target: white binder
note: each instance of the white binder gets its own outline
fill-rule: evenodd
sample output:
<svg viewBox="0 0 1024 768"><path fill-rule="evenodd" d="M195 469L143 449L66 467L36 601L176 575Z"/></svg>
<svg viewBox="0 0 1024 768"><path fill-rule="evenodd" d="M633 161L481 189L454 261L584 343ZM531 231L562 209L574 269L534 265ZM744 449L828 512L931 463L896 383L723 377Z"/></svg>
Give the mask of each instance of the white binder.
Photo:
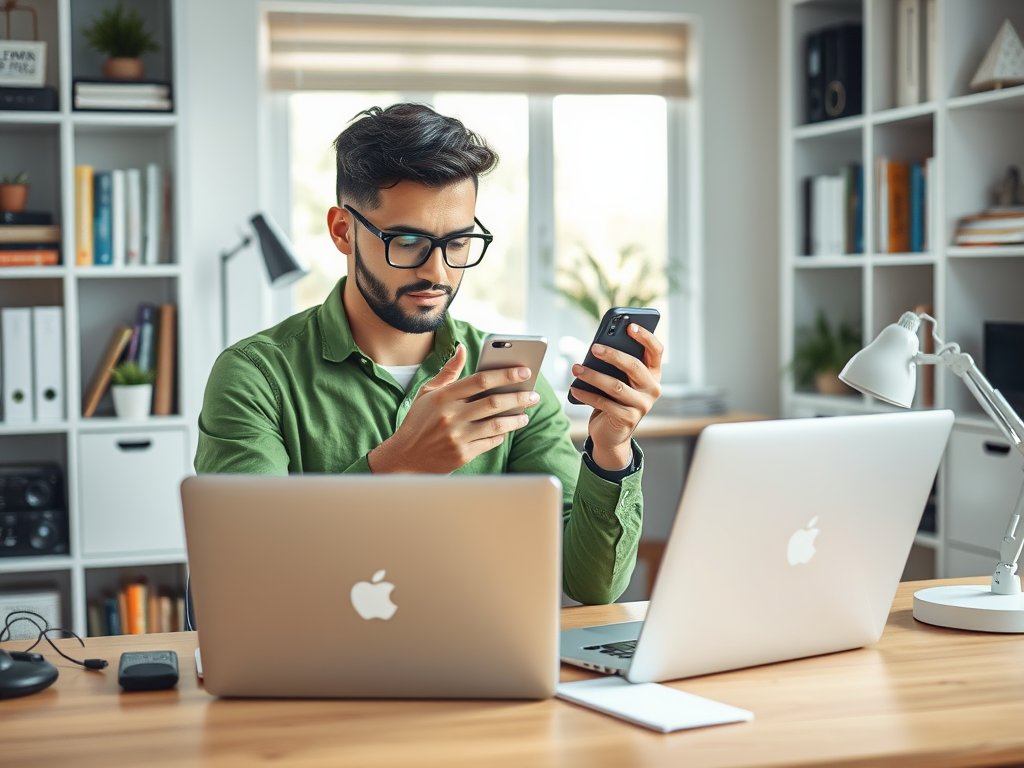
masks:
<svg viewBox="0 0 1024 768"><path fill-rule="evenodd" d="M40 422L55 422L64 420L65 406L63 324L63 308L59 306L33 307L32 325L33 333L35 407L35 419Z"/></svg>
<svg viewBox="0 0 1024 768"><path fill-rule="evenodd" d="M32 310L28 308L5 308L0 311L0 330L2 336L4 420L8 423L25 423L33 420L32 323Z"/></svg>
<svg viewBox="0 0 1024 768"><path fill-rule="evenodd" d="M154 265L159 262L160 254L160 244L162 232L163 182L162 169L156 163L151 163L146 166L145 216L144 237L144 250L143 265Z"/></svg>
<svg viewBox="0 0 1024 768"><path fill-rule="evenodd" d="M126 264L130 266L137 266L142 264L143 233L142 193L141 170L136 168L126 169Z"/></svg>

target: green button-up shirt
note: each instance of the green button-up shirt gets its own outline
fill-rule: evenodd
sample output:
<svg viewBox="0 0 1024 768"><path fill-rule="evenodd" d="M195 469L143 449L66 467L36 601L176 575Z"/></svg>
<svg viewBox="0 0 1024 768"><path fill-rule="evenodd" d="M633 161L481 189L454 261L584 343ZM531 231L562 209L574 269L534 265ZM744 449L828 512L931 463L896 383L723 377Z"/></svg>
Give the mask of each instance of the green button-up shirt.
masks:
<svg viewBox="0 0 1024 768"><path fill-rule="evenodd" d="M370 472L367 454L395 432L405 417L420 387L436 375L461 342L469 353L462 377L475 373L485 333L451 317L435 334L433 350L420 366L407 391L355 345L342 301L344 277L322 305L295 315L276 326L227 348L217 359L210 376L199 421L199 439L195 465L198 473L238 473L261 474ZM642 521L641 469L615 484L597 476L588 468L569 438L569 421L553 389L541 375L536 386L541 402L528 409L529 424L507 435L504 442L455 471L462 474L535 473L556 475L564 488L563 587L567 595L585 604L613 602L626 588L634 566ZM642 467L642 452L633 441L634 458Z"/></svg>

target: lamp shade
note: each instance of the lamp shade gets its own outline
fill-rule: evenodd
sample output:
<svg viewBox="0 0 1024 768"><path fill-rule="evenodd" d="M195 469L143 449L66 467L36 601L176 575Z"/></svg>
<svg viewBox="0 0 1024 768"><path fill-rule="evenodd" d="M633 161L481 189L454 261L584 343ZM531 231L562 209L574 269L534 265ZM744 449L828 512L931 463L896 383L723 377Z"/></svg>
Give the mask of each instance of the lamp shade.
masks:
<svg viewBox="0 0 1024 768"><path fill-rule="evenodd" d="M848 385L888 403L905 408L911 407L916 387L916 364L913 360L919 351L919 340L916 332L920 322L914 313L907 311L899 321L886 327L872 343L853 356L838 377Z"/></svg>
<svg viewBox="0 0 1024 768"><path fill-rule="evenodd" d="M273 219L262 214L257 214L251 218L251 223L257 234L263 259L267 269L271 285L276 288L285 286L307 274L309 270L293 251L290 242L277 226Z"/></svg>

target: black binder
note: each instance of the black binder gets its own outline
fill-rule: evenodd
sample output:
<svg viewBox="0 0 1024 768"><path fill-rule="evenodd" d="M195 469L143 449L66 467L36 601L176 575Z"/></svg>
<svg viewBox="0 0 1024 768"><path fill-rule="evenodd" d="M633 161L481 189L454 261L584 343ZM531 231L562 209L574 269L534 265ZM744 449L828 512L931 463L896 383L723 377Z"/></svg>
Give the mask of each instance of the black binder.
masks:
<svg viewBox="0 0 1024 768"><path fill-rule="evenodd" d="M821 29L808 35L806 45L807 119L809 123L861 114L863 110L863 48L862 25L858 23L845 23Z"/></svg>

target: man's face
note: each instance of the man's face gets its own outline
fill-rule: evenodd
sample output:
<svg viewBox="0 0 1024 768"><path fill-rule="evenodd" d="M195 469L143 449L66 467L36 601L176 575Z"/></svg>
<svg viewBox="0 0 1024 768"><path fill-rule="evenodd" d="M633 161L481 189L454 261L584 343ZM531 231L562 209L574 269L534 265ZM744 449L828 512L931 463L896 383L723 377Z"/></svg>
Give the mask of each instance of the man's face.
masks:
<svg viewBox="0 0 1024 768"><path fill-rule="evenodd" d="M425 263L413 269L397 269L386 262L384 243L358 222L350 213L332 208L331 232L336 244L349 258L349 274L353 276L362 299L382 321L402 332L416 334L432 332L444 323L448 307L456 295L465 270L449 268L444 262L439 249L435 249ZM437 189L406 181L381 192L381 203L377 208L365 210L353 205L372 225L385 232L408 232L439 237L461 231L473 226L477 191L471 178Z"/></svg>

